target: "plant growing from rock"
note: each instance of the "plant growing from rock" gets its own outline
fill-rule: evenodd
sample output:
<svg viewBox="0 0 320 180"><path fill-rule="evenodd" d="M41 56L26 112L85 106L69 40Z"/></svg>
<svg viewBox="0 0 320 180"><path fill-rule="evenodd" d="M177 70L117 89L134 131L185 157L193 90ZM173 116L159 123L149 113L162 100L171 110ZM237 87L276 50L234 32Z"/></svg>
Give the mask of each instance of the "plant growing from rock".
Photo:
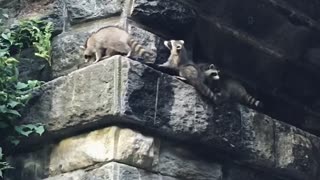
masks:
<svg viewBox="0 0 320 180"><path fill-rule="evenodd" d="M32 91L40 87L41 82L34 80L29 80L26 82L20 82L18 78L19 72L17 66L19 61L11 56L18 53L24 48L33 47L37 50L36 55L46 59L50 64L51 41L52 23L47 23L35 20L25 20L11 30L3 28L0 23L0 49L0 133L1 131L0 137L2 141L4 139L16 145L19 143L19 138L23 136L28 136L32 133L36 133L40 135L44 132L44 128L42 124L35 124L17 125L17 123L21 117L20 112L26 105L31 97ZM2 176L2 172L7 169L12 168L8 163L4 161L1 146L0 149L0 176Z"/></svg>

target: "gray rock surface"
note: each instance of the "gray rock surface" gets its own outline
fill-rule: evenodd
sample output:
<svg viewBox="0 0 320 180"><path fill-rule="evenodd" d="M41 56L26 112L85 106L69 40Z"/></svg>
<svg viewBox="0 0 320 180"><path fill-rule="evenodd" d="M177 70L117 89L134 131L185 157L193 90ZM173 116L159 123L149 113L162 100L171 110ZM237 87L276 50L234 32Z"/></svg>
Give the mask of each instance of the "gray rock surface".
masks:
<svg viewBox="0 0 320 180"><path fill-rule="evenodd" d="M80 48L81 45L83 45L86 39L89 35L89 33L83 32L79 32L75 33L65 33L61 34L54 38L52 45L53 50L52 53L52 68L53 78L59 77L60 76L65 75L86 65L84 61L85 60L82 56L82 51Z"/></svg>
<svg viewBox="0 0 320 180"><path fill-rule="evenodd" d="M151 27L157 31L167 34L173 37L181 39L185 39L189 35L196 20L196 13L190 8L176 1L166 0L160 0L162 1L154 0L134 0L130 15L133 19L149 27Z"/></svg>
<svg viewBox="0 0 320 180"><path fill-rule="evenodd" d="M19 71L19 77L22 81L33 80L48 81L52 79L51 68L47 60L41 58L34 55L34 49L26 49L21 52L17 58L19 61L18 67Z"/></svg>
<svg viewBox="0 0 320 180"><path fill-rule="evenodd" d="M276 121L266 116L244 107L231 104L214 107L206 103L196 92L194 88L169 76L156 71L138 62L129 60L120 56L115 56L106 60L77 71L46 84L43 88L44 93L40 96L35 104L29 108L29 112L24 119L24 123L35 122L41 122L46 125L48 131L61 131L72 127L74 131L80 130L86 127L99 126L112 123L129 123L177 139L192 142L200 142L209 147L222 150L228 154L238 155L237 159L252 166L261 166L266 169L273 170L284 176L313 179L320 168L313 161L318 155L310 144L310 135L283 123L278 126ZM293 129L293 133L279 131L278 129ZM295 143L296 136L300 138L298 142L307 142L305 143ZM287 151L282 151L284 144ZM304 166L300 165L303 160ZM313 167L311 169L304 167Z"/></svg>
<svg viewBox="0 0 320 180"><path fill-rule="evenodd" d="M105 180L180 180L175 178L167 176L164 176L160 174L155 174L133 167L122 164L112 162L105 165L99 168L89 171L87 171L81 170L52 177L44 179L45 180L98 180L102 179Z"/></svg>
<svg viewBox="0 0 320 180"><path fill-rule="evenodd" d="M107 18L108 17L118 15L121 13L122 9L122 4L123 0L94 0L90 1L82 0L83 1L75 0L65 0L65 4L68 14L69 19L71 24L75 24L78 23L95 19Z"/></svg>
<svg viewBox="0 0 320 180"><path fill-rule="evenodd" d="M37 151L29 153L23 153L9 158L9 162L17 168L14 170L10 170L6 180L12 180L29 179L27 180L42 179L48 177L65 177L60 175L66 173L67 177L74 176L79 176L79 173L74 174L69 172L81 172L86 169L93 169L110 162L116 162L147 170L152 173L142 173L143 176L157 178L156 174L171 177L187 180L221 180L222 176L222 166L215 162L206 161L204 156L173 142L170 143L164 140L145 135L130 129L113 126L64 139L56 144L48 145ZM85 173L80 173L81 176Z"/></svg>

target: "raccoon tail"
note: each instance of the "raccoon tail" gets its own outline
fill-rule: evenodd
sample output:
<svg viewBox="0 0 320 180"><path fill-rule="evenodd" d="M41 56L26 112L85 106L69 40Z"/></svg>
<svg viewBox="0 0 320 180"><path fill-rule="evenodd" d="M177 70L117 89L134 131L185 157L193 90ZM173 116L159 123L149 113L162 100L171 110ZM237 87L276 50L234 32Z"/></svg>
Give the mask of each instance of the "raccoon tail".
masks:
<svg viewBox="0 0 320 180"><path fill-rule="evenodd" d="M210 88L200 81L199 80L197 81L193 80L195 81L189 81L190 84L203 96L210 99L213 103L217 103L218 101L218 99L216 95L212 92Z"/></svg>
<svg viewBox="0 0 320 180"><path fill-rule="evenodd" d="M152 63L153 65L154 61L152 58L156 55L154 53L147 50L143 48L143 46L141 45L136 41L132 38L129 38L128 43L128 44L131 48L131 52L132 51L135 53L133 54L138 54L139 56L144 58L146 63Z"/></svg>
<svg viewBox="0 0 320 180"><path fill-rule="evenodd" d="M251 96L252 95L246 94L245 99L245 103L247 103L249 105L254 107L261 108L263 107L263 103Z"/></svg>

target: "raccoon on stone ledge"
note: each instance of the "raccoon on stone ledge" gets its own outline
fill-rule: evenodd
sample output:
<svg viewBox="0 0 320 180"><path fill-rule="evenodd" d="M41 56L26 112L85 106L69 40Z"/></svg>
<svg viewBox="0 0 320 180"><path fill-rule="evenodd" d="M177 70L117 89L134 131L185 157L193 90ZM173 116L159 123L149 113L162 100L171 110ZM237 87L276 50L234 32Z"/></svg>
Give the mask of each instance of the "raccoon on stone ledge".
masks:
<svg viewBox="0 0 320 180"><path fill-rule="evenodd" d="M86 41L84 46L79 47L85 51L83 53L87 63L91 59L95 58L94 64L103 58L101 57L106 58L117 54L122 55L126 54L128 58L134 55L138 55L144 58L146 63L153 63L150 59L155 57L155 53L151 51L145 49L137 42L131 37L129 33L119 27L115 26L106 26L91 34Z"/></svg>
<svg viewBox="0 0 320 180"><path fill-rule="evenodd" d="M224 100L228 100L235 101L240 103L246 105L257 108L261 109L263 105L260 101L249 95L243 85L242 85L238 82L232 79L228 78L221 78L219 75L219 71L214 64L200 63L198 65L200 69L204 72L205 76L205 83L214 91L218 90Z"/></svg>
<svg viewBox="0 0 320 180"><path fill-rule="evenodd" d="M194 63L191 59L187 57L187 52L184 46L184 41L182 40L172 40L168 41L164 41L164 45L170 50L170 55L168 59L165 63L158 65L158 66L172 69L178 72L179 76L178 78L185 81L193 86L199 93L205 97L209 98L213 103L217 103L217 97L211 90L208 86L204 84L205 78L205 76L203 72Z"/></svg>

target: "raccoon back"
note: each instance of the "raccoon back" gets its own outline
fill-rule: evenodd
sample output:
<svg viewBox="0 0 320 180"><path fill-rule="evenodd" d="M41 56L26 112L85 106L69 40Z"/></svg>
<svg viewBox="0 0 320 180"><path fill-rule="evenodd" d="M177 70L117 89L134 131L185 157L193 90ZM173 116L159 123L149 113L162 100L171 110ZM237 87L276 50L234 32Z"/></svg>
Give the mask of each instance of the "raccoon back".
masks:
<svg viewBox="0 0 320 180"><path fill-rule="evenodd" d="M126 53L128 52L128 45L127 43L130 37L130 35L124 30L118 27L114 26L108 26L100 29L89 37L86 44L87 47L102 48L108 49L108 48L116 50L119 52Z"/></svg>
<svg viewBox="0 0 320 180"><path fill-rule="evenodd" d="M221 82L221 91L222 91L230 98L238 100L242 100L246 95L247 93L246 89L239 83L236 81L229 79L222 79Z"/></svg>
<svg viewBox="0 0 320 180"><path fill-rule="evenodd" d="M187 82L193 86L201 95L208 98L215 103L216 99L216 96L206 84L204 84L204 75L203 73L196 65L192 64L184 64L179 67L179 73L182 77L186 78Z"/></svg>
<svg viewBox="0 0 320 180"><path fill-rule="evenodd" d="M242 85L236 81L229 79L228 79L222 82L221 90L223 95L224 95L229 98L245 104L255 107L263 107L263 104L258 100L249 94L248 93L243 85Z"/></svg>

